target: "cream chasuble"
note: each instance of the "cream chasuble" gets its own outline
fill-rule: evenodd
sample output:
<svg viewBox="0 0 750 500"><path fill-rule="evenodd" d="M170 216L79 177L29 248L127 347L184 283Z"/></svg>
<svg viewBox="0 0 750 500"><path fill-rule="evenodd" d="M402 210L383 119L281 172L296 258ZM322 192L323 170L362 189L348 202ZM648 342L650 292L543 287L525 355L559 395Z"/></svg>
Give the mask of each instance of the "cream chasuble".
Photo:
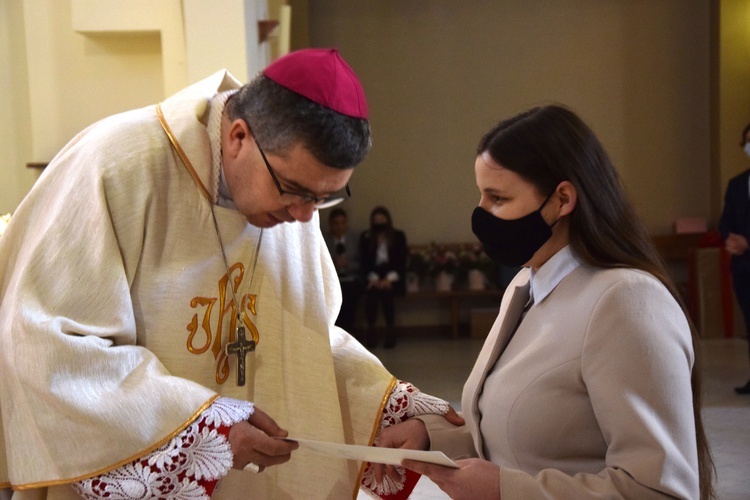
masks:
<svg viewBox="0 0 750 500"><path fill-rule="evenodd" d="M217 199L218 173L212 166L206 123L211 96L240 85L224 70L166 100L160 106L172 143L152 106L105 119L79 134L58 154L15 213L11 226L0 241L0 354L1 422L4 439L0 452L0 486L14 485L17 497L74 498L70 482L110 470L150 452L181 431L219 395L253 402L295 437L370 445L394 380L375 357L333 324L342 299L338 279L315 217L310 223L283 224L265 230L251 290L250 267L260 233L237 210L214 206L230 269L227 276L209 206ZM355 498L361 472L357 463L326 458L300 448L285 465L270 467L261 474L232 470L214 494L214 498ZM236 357L226 358L225 345L234 340L237 306L228 287L233 287L248 335L256 329L260 337L256 350L247 355L247 383L237 387Z"/></svg>

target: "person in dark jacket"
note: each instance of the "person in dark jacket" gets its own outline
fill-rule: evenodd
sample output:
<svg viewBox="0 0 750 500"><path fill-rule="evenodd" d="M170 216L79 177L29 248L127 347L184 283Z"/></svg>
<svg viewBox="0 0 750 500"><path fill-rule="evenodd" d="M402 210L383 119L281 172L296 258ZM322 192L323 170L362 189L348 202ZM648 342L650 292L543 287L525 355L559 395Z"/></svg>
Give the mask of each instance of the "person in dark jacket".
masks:
<svg viewBox="0 0 750 500"><path fill-rule="evenodd" d="M750 253L749 249L750 233L750 168L730 180L726 189L724 206L718 227L725 242L725 247L731 256L731 270L733 287L746 325L750 348ZM740 145L750 157L750 123L743 130ZM736 387L735 391L739 394L750 395L750 379L744 386Z"/></svg>
<svg viewBox="0 0 750 500"><path fill-rule="evenodd" d="M396 342L394 297L405 295L405 272L407 253L407 243L405 233L393 227L391 215L387 208L380 206L373 209L370 215L370 228L362 233L360 239L360 267L366 284L365 301L367 328L366 344L369 349L377 346L378 340L375 328L379 307L382 310L386 325L385 348L393 348Z"/></svg>
<svg viewBox="0 0 750 500"><path fill-rule="evenodd" d="M355 336L356 316L357 307L363 288L363 284L359 270L359 234L348 227L348 213L342 208L337 207L332 209L329 214L329 224L328 231L324 236L326 244L333 259L342 289L342 305L335 324Z"/></svg>

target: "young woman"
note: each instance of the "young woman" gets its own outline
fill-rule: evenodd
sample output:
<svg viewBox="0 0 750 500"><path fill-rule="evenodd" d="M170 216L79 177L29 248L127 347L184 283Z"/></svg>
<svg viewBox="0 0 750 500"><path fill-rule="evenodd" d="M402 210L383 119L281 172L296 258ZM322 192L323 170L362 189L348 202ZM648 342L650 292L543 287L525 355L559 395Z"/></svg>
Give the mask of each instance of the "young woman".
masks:
<svg viewBox="0 0 750 500"><path fill-rule="evenodd" d="M366 320L368 328L366 342L367 348L375 348L378 342L375 330L379 307L382 309L386 327L385 348L393 348L396 342L395 325L395 308L394 297L405 294L405 272L407 253L406 234L402 231L394 228L391 215L387 208L379 206L370 211L370 228L361 234L359 245L361 270L366 284L365 295Z"/></svg>
<svg viewBox="0 0 750 500"><path fill-rule="evenodd" d="M525 266L508 286L496 321L464 387L462 407L466 425L454 428L441 417L410 421L384 431L378 445L441 450L458 460L458 470L407 460L403 466L427 475L453 498L501 498L505 500L535 498L711 498L713 469L700 417L700 392L694 331L649 236L627 200L615 170L594 133L574 113L557 105L531 109L496 126L481 139L474 168L481 199L472 216L472 228L492 259L509 266Z"/></svg>

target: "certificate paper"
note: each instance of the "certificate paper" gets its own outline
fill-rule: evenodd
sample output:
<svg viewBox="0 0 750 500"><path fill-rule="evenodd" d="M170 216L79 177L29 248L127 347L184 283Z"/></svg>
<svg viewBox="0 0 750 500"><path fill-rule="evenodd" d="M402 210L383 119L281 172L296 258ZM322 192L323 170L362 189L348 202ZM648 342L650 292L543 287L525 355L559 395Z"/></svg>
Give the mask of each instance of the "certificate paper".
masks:
<svg viewBox="0 0 750 500"><path fill-rule="evenodd" d="M453 468L459 468L456 464L444 454L438 451L428 451L404 449L384 448L369 446L343 444L287 437L282 439L298 442L302 446L323 454L350 460L396 465L400 465L402 460L408 459L431 463Z"/></svg>

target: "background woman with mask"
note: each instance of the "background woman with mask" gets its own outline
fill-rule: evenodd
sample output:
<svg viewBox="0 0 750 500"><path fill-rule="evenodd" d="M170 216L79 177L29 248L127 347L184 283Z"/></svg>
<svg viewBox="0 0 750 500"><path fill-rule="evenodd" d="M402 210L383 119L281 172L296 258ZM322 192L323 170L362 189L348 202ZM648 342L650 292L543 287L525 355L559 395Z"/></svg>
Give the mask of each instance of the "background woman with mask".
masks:
<svg viewBox="0 0 750 500"><path fill-rule="evenodd" d="M731 256L731 263L732 285L745 322L748 340L750 348L750 252L749 248L750 234L750 168L730 180L727 186L723 209L719 224L719 229L725 242L725 248ZM743 131L740 145L746 154L750 157L750 123ZM735 392L744 395L750 395L750 379L744 386L736 387Z"/></svg>
<svg viewBox="0 0 750 500"><path fill-rule="evenodd" d="M395 309L394 296L405 295L405 273L407 254L407 243L405 233L393 227L392 219L389 211L384 206L377 206L370 213L370 228L362 233L359 245L360 251L360 264L366 284L365 299L365 306L367 326L366 344L369 349L377 346L378 340L375 328L379 307L382 308L386 326L385 348L393 348L396 342L395 327Z"/></svg>
<svg viewBox="0 0 750 500"><path fill-rule="evenodd" d="M501 498L505 500L535 498L710 498L712 494L712 465L700 417L700 393L694 332L648 234L628 202L616 172L594 133L571 111L555 105L527 111L495 126L480 141L474 168L481 201L472 216L472 228L490 256L500 264L524 266L505 291L497 319L465 385L461 401L465 426L455 427L440 418L415 420L384 430L378 446L441 450L458 461L458 470L409 460L403 466L427 475L454 499ZM379 472L395 477L394 468L381 466Z"/></svg>

